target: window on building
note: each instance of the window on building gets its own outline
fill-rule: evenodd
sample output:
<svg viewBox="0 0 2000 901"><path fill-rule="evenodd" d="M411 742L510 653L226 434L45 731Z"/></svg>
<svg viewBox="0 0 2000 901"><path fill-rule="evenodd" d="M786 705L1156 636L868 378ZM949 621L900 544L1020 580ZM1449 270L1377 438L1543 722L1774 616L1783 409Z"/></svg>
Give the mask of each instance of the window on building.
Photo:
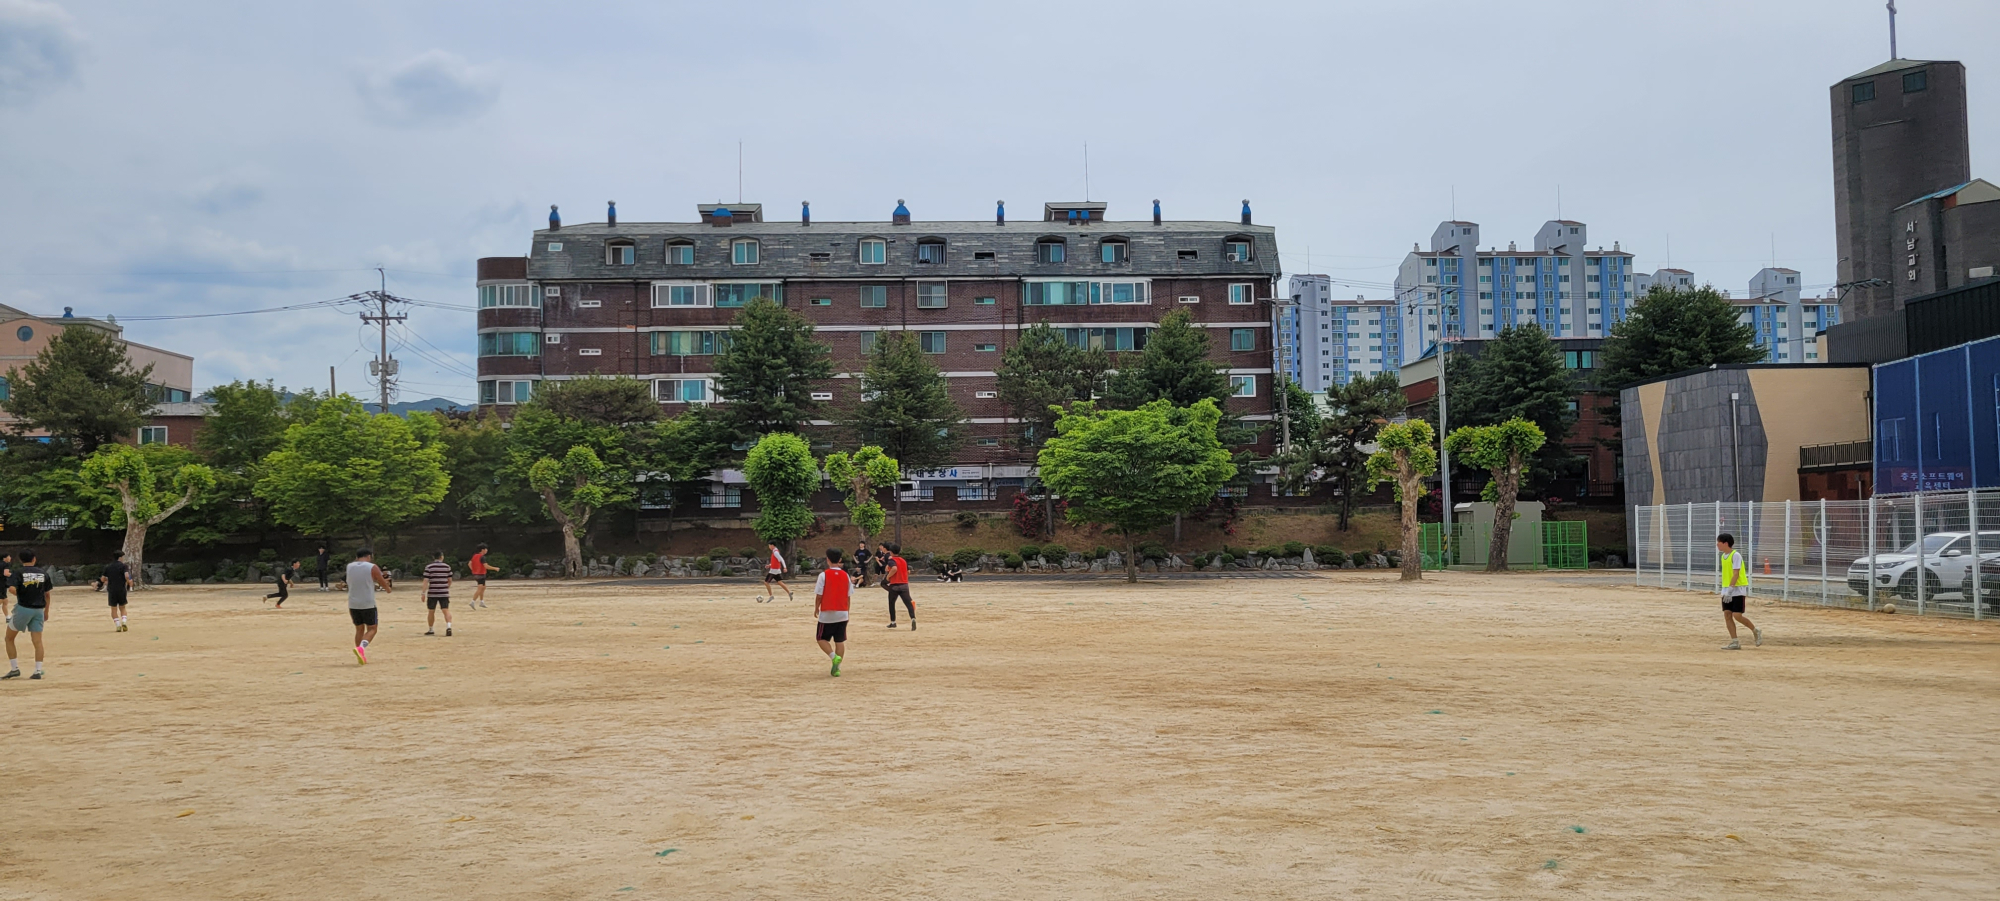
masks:
<svg viewBox="0 0 2000 901"><path fill-rule="evenodd" d="M164 426L146 426L138 428L138 441L139 445L158 444L168 444L168 429Z"/></svg>
<svg viewBox="0 0 2000 901"><path fill-rule="evenodd" d="M997 258L995 252L989 251L976 251L973 255L974 261L993 261Z"/></svg>
<svg viewBox="0 0 2000 901"><path fill-rule="evenodd" d="M653 287L652 306L656 308L669 307L707 307L713 303L710 287L704 284L678 283L655 283Z"/></svg>
<svg viewBox="0 0 2000 901"><path fill-rule="evenodd" d="M1904 93L1920 92L1927 89L1927 70L1919 70L1904 74L1902 81L1902 88Z"/></svg>
<svg viewBox="0 0 2000 901"><path fill-rule="evenodd" d="M942 309L947 307L947 282L923 282L917 284L917 307L921 309Z"/></svg>
<svg viewBox="0 0 2000 901"><path fill-rule="evenodd" d="M860 264L879 265L886 263L886 241L876 238L868 238L860 240L858 254Z"/></svg>
<svg viewBox="0 0 2000 901"><path fill-rule="evenodd" d="M992 437L980 437L975 440L976 446L985 447L998 447L1000 443L1000 439Z"/></svg>
<svg viewBox="0 0 2000 901"><path fill-rule="evenodd" d="M1074 347L1097 350L1116 351L1127 351L1144 350L1151 329L1142 327L1107 328L1067 328L1061 330L1067 343Z"/></svg>
<svg viewBox="0 0 2000 901"><path fill-rule="evenodd" d="M1090 286L1089 304L1143 304L1149 302L1147 282L1092 282Z"/></svg>
<svg viewBox="0 0 2000 901"><path fill-rule="evenodd" d="M483 380L479 383L479 404L511 404L524 403L532 398L534 381L526 380Z"/></svg>
<svg viewBox="0 0 2000 901"><path fill-rule="evenodd" d="M479 356L539 356L541 341L536 331L513 331L511 332L488 332L479 335Z"/></svg>
<svg viewBox="0 0 2000 901"><path fill-rule="evenodd" d="M1230 375L1231 397L1256 397L1256 380L1254 376L1244 375Z"/></svg>
<svg viewBox="0 0 2000 901"><path fill-rule="evenodd" d="M727 348L728 340L728 331L661 331L652 333L651 352L655 355L691 356L698 355L711 355Z"/></svg>
<svg viewBox="0 0 2000 901"><path fill-rule="evenodd" d="M5 377L0 377L0 401L11 399L11 383L9 378Z"/></svg>
<svg viewBox="0 0 2000 901"><path fill-rule="evenodd" d="M665 246L666 265L692 265L694 261L694 247L692 243L687 241L670 241Z"/></svg>
<svg viewBox="0 0 2000 901"><path fill-rule="evenodd" d="M1088 302L1090 290L1090 282L1029 282L1024 285L1024 305L1082 305Z"/></svg>
<svg viewBox="0 0 2000 901"><path fill-rule="evenodd" d="M859 333L859 340L860 352L865 355L873 353L878 343L880 334L879 332L868 331Z"/></svg>
<svg viewBox="0 0 2000 901"><path fill-rule="evenodd" d="M1853 103L1859 103L1874 100L1876 95L1875 86L1872 81L1854 84L1851 88L1851 98Z"/></svg>
<svg viewBox="0 0 2000 901"><path fill-rule="evenodd" d="M655 381L656 399L662 403L704 403L710 400L710 380L697 378L687 379L661 379Z"/></svg>
<svg viewBox="0 0 2000 901"><path fill-rule="evenodd" d="M1177 259L1187 261L1198 259L1198 250L1182 249L1177 251Z"/></svg>
<svg viewBox="0 0 2000 901"><path fill-rule="evenodd" d="M1253 329L1243 328L1231 329L1231 351L1251 351L1255 349L1255 337Z"/></svg>
<svg viewBox="0 0 2000 901"><path fill-rule="evenodd" d="M1037 262L1044 263L1063 263L1066 259L1066 244L1062 239L1046 238L1037 242L1036 248Z"/></svg>
<svg viewBox="0 0 2000 901"><path fill-rule="evenodd" d="M723 283L713 285L711 289L716 307L742 307L755 298L761 297L783 304L782 284L776 283Z"/></svg>
<svg viewBox="0 0 2000 901"><path fill-rule="evenodd" d="M928 354L942 354L946 352L946 346L947 332L941 331L925 331L918 333L919 343L921 351Z"/></svg>
<svg viewBox="0 0 2000 901"><path fill-rule="evenodd" d="M945 241L938 239L925 239L918 242L916 263L927 265L936 265L944 263L946 246Z"/></svg>
<svg viewBox="0 0 2000 901"><path fill-rule="evenodd" d="M993 343L978 343L973 346L976 352L997 352L997 344Z"/></svg>
<svg viewBox="0 0 2000 901"><path fill-rule="evenodd" d="M760 262L758 242L754 239L737 239L731 242L732 264L739 265L753 265Z"/></svg>
<svg viewBox="0 0 2000 901"><path fill-rule="evenodd" d="M1572 370L1581 369L1595 369L1595 351L1564 351L1565 367Z"/></svg>
<svg viewBox="0 0 2000 901"><path fill-rule="evenodd" d="M1224 248L1225 260L1233 262L1251 262L1251 243L1246 240L1231 240L1225 242Z"/></svg>
<svg viewBox="0 0 2000 901"><path fill-rule="evenodd" d="M832 298L812 298L809 304L816 306L832 306Z"/></svg>
<svg viewBox="0 0 2000 901"><path fill-rule="evenodd" d="M860 306L864 308L883 308L887 306L887 286L861 286L859 290Z"/></svg>
<svg viewBox="0 0 2000 901"><path fill-rule="evenodd" d="M1100 243L1100 253L1101 261L1105 263L1124 263L1128 261L1128 245L1124 240L1108 239Z"/></svg>
<svg viewBox="0 0 2000 901"><path fill-rule="evenodd" d="M1247 283L1228 284L1228 303L1234 305L1254 304L1254 285Z"/></svg>
<svg viewBox="0 0 2000 901"><path fill-rule="evenodd" d="M977 297L973 300L975 305L995 305L997 299L990 297Z"/></svg>
<svg viewBox="0 0 2000 901"><path fill-rule="evenodd" d="M606 244L605 251L605 261L606 265L622 266L633 265L636 260L636 247L632 242L623 240L614 240Z"/></svg>
<svg viewBox="0 0 2000 901"><path fill-rule="evenodd" d="M532 308L539 307L541 292L537 291L534 286L526 284L516 285L487 285L478 287L479 303L480 308L505 307L517 307Z"/></svg>

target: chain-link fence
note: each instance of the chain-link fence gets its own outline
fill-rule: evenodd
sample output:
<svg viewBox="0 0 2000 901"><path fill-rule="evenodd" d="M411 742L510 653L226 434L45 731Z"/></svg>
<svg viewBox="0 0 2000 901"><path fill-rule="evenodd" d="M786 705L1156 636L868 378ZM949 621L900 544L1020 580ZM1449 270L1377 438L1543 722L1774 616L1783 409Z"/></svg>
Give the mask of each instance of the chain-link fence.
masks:
<svg viewBox="0 0 2000 901"><path fill-rule="evenodd" d="M1751 569L1751 595L1783 601L1876 610L1891 604L1900 612L1984 619L2000 614L2000 491L1959 491L1876 497L1865 501L1816 501L1685 504L1634 507L1634 560L1639 585L1714 592L1720 582L1715 536L1729 532Z"/></svg>

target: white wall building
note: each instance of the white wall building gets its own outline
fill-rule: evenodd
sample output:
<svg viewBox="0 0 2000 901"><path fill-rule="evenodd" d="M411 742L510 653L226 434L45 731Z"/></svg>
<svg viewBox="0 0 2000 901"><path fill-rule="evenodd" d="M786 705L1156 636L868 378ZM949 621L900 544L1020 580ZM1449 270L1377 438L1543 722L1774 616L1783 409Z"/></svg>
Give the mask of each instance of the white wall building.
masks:
<svg viewBox="0 0 2000 901"><path fill-rule="evenodd" d="M1402 357L1401 336L1402 323L1394 303L1385 299L1334 299L1330 276L1306 274L1290 276L1291 305L1278 307L1274 360L1277 371L1286 372L1308 392L1318 394L1357 378L1398 370Z"/></svg>

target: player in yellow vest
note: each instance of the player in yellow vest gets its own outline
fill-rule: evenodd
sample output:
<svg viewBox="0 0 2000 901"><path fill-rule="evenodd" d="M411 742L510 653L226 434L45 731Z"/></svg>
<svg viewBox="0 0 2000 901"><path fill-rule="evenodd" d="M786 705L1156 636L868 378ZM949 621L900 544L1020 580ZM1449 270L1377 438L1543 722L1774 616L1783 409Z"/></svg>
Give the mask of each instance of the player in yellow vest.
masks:
<svg viewBox="0 0 2000 901"><path fill-rule="evenodd" d="M1749 580L1749 574L1746 561L1733 547L1733 535L1724 532L1717 537L1719 585L1724 621L1731 640L1722 650L1741 650L1737 637L1737 622L1748 628L1753 632L1753 645L1761 647L1761 633L1745 614Z"/></svg>

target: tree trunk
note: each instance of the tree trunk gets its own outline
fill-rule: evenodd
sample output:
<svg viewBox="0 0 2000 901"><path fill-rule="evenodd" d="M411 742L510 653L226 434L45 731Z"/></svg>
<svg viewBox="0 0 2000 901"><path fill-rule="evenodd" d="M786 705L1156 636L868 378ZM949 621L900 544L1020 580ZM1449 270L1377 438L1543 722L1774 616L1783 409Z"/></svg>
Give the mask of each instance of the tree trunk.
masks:
<svg viewBox="0 0 2000 901"><path fill-rule="evenodd" d="M564 543L564 578L573 579L581 576L582 556L581 546L575 529L569 522L565 521L560 524Z"/></svg>
<svg viewBox="0 0 2000 901"><path fill-rule="evenodd" d="M1130 532L1124 533L1126 550L1125 561L1127 583L1137 583L1138 568L1133 548L1133 540Z"/></svg>
<svg viewBox="0 0 2000 901"><path fill-rule="evenodd" d="M1341 483L1342 501L1338 521L1338 530L1342 532L1350 531L1353 490L1353 480L1351 476L1342 476Z"/></svg>
<svg viewBox="0 0 2000 901"><path fill-rule="evenodd" d="M1182 538L1182 514L1177 513L1175 517L1174 526L1174 545L1176 552L1180 549Z"/></svg>
<svg viewBox="0 0 2000 901"><path fill-rule="evenodd" d="M1043 529L1045 539L1053 540L1054 536L1055 522L1053 518L1053 499L1046 486L1043 487L1045 510Z"/></svg>
<svg viewBox="0 0 2000 901"><path fill-rule="evenodd" d="M1401 495L1402 517L1402 540L1401 581L1421 581L1421 553L1419 545L1418 516L1418 505L1421 487L1420 480L1408 463L1406 458L1398 461L1398 479Z"/></svg>
<svg viewBox="0 0 2000 901"><path fill-rule="evenodd" d="M144 544L150 524L128 515L123 547L124 561L129 567L132 579L142 588L148 587L144 575Z"/></svg>
<svg viewBox="0 0 2000 901"><path fill-rule="evenodd" d="M1510 456L1507 466L1492 471L1496 487L1495 512L1495 521L1489 549L1489 558L1486 572L1501 572L1509 570L1508 559L1512 523L1520 480L1521 459Z"/></svg>

